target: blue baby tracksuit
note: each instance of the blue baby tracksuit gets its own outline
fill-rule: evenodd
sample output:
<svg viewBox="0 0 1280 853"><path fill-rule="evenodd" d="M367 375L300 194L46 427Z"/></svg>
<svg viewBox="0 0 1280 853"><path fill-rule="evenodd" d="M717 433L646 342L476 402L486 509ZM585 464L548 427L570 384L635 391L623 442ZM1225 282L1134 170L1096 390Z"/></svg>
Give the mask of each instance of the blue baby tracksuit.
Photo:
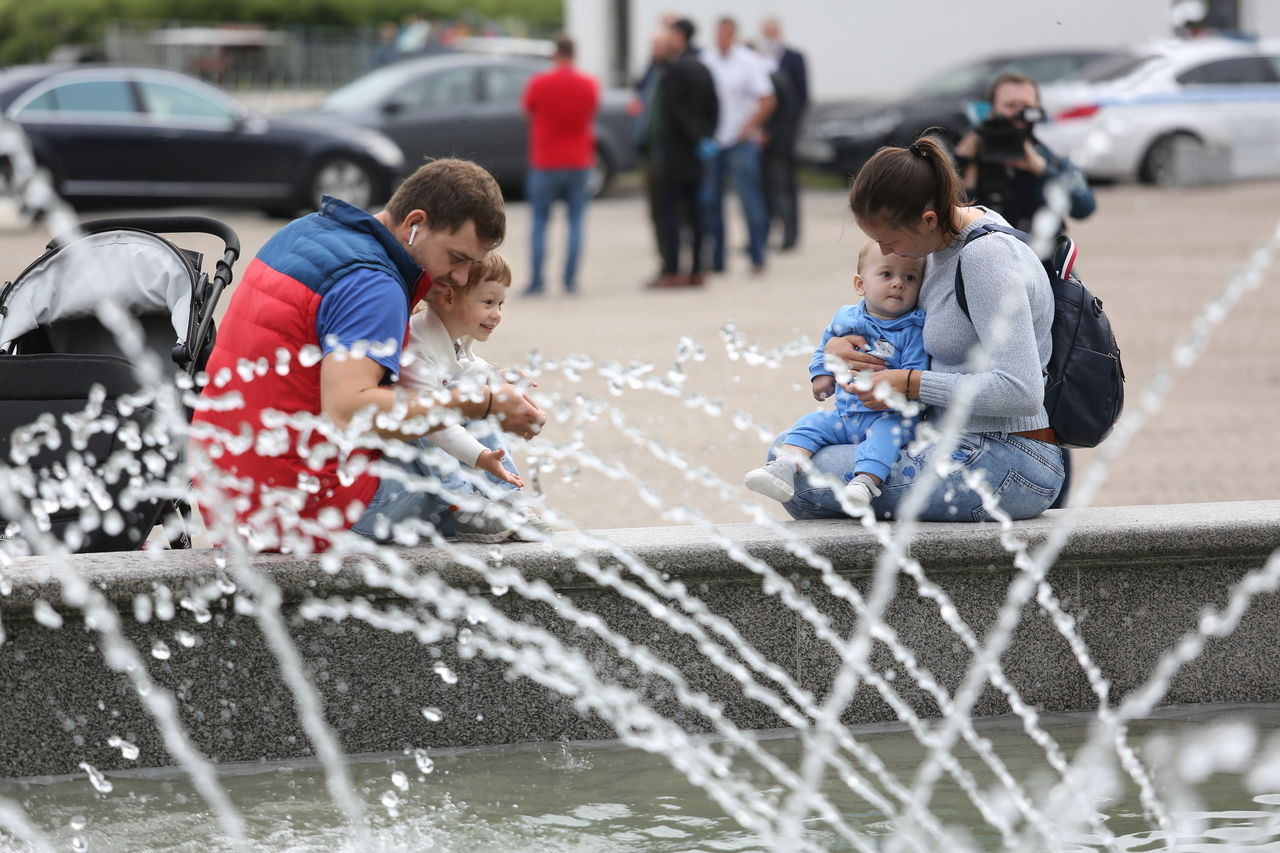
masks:
<svg viewBox="0 0 1280 853"><path fill-rule="evenodd" d="M783 443L803 448L812 452L833 444L857 444L855 472L875 475L883 482L896 461L901 447L910 437L916 420L894 411L871 411L864 406L857 396L837 385L834 410L815 412L803 416L785 437ZM922 333L925 313L917 308L893 320L884 320L868 315L863 304L841 306L835 314L811 360L810 377L835 375L825 365L825 347L830 338L856 334L866 338L870 352L885 359L888 368L927 370L930 360L924 349Z"/></svg>

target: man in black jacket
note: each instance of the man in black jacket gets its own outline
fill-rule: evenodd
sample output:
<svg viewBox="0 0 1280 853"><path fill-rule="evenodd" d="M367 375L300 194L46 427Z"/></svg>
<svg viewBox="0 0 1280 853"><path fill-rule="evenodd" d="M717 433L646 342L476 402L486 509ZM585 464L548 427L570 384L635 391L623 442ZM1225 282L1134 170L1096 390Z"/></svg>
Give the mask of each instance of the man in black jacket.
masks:
<svg viewBox="0 0 1280 853"><path fill-rule="evenodd" d="M762 23L760 51L773 70L772 77L778 100L778 107L767 126L768 138L764 152L765 190L771 220L778 220L782 227L781 249L786 250L794 248L799 240L799 216L795 148L801 121L809 100L807 71L805 58L800 52L782 43L781 27L777 18L768 18Z"/></svg>
<svg viewBox="0 0 1280 853"><path fill-rule="evenodd" d="M703 233L699 212L699 189L706 157L715 155L713 137L718 119L718 101L710 73L691 46L695 28L690 20L682 18L673 22L667 30L666 61L649 110L645 146L659 177L663 214L660 219L665 232L662 275L649 286L663 288L702 285L704 280L701 264ZM681 273L681 261L685 244L691 251L691 262L688 273Z"/></svg>

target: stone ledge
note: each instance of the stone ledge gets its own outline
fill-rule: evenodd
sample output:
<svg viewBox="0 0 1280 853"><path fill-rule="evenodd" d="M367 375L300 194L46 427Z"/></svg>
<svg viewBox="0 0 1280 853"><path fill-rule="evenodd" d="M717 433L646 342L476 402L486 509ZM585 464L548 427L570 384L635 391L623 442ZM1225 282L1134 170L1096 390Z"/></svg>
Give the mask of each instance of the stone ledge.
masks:
<svg viewBox="0 0 1280 853"><path fill-rule="evenodd" d="M784 521L776 526L741 523L705 527L683 526L624 528L556 534L551 543L516 543L500 545L504 564L559 587L595 586L588 580L573 575L573 560L563 552L572 549L603 564L616 563L606 542L657 568L684 579L730 581L754 576L728 556L719 542L726 539L783 573L813 574L812 568L788 550L788 536L801 541L842 573L865 574L873 569L880 549L874 535L852 520ZM1156 569L1173 561L1255 561L1280 547L1280 502L1273 501L1086 508L1076 512L1072 530L1054 565L1060 568L1115 564ZM126 602L162 582L175 591L215 580L220 574L215 549L77 555L70 560L76 571L116 602ZM1012 557L1003 546L997 524L919 523L909 551L932 572L1005 571L1012 568ZM286 602L314 595L318 583L352 593L369 592L354 571L346 569L335 575L322 570L317 559L282 555L258 555L253 562L279 585ZM62 597L55 570L64 563L49 557L18 558L6 573L14 589L0 600L0 614L22 612L37 598L58 605ZM409 548L400 552L414 565L439 572L445 580L455 584L474 575L451 560L446 552L432 548ZM1067 510L1052 510L1038 518L1014 523L1013 533L1033 547L1041 545ZM495 546L457 545L475 556L487 555Z"/></svg>
<svg viewBox="0 0 1280 853"><path fill-rule="evenodd" d="M458 645L465 617L367 585L355 564L328 575L317 560L265 555L253 561L282 589L287 628L343 750L358 752L612 737L612 727L570 700ZM849 637L858 623L855 609L786 550L788 536L802 540L865 596L878 547L872 534L850 521L807 521L768 526L634 528L558 535L554 543L499 546L503 565L549 583L562 598L629 643L644 645L744 728L774 729L787 721L708 658L703 642L650 615L648 607L591 582L560 549L573 549L604 565L616 564L619 549L685 584L706 612L733 626L737 638L712 640L733 661L749 647L815 698L825 695L843 659L812 623L724 551L726 540L798 581L798 594L835 638ZM1047 579L1117 700L1143 683L1164 653L1197 626L1205 607L1223 607L1242 576L1263 566L1280 543L1280 501L1083 510ZM164 583L178 602L187 591L219 577L215 551L85 555L66 562L115 602L124 635L138 649L154 682L171 691L194 748L221 762L308 756L312 751L277 663L256 620L222 596L199 615L183 608L142 622L134 618L132 599ZM83 760L102 770L171 763L163 742L125 675L106 667L97 635L74 609L62 606L52 558L25 558L8 569L11 592L0 601L6 639L0 646L0 683L6 687L5 715L0 715L0 777L72 773ZM690 731L709 731L711 722L679 701L670 683L643 670L593 631L517 594L491 595L487 583L440 548L402 550L405 561L461 590L476 590L511 624L534 623L590 665L597 679L632 689L637 700ZM1280 595L1259 594L1231 636L1213 641L1171 681L1163 700L1171 704L1272 701L1280 692L1280 661L1271 653L1280 621ZM1015 570L995 525L924 524L913 539L912 552L978 638L997 621ZM1034 600L1025 605L1001 666L1025 702L1044 711L1087 710L1098 703L1069 645ZM943 623L935 600L920 595L912 579L902 576L884 619L919 663L948 691L957 688L972 661L969 651ZM366 597L377 614L439 616L450 628L426 635L378 628L357 619L309 621L301 611L310 599ZM892 707L872 690L860 690L841 718L853 724L894 719ZM900 700L921 716L937 716L937 700L902 676L893 682ZM1016 533L1034 545L1045 540L1058 514L1015 524ZM1006 698L989 685L973 709L976 716L1008 713ZM63 627L52 630L34 619L32 602L41 597L61 610ZM880 672L901 669L886 647L877 644L867 665ZM143 750L138 762L126 762L107 740L120 735ZM468 553L486 559L495 546L463 546ZM440 708L443 720L430 722L419 711ZM457 679L444 683L436 668L444 664Z"/></svg>

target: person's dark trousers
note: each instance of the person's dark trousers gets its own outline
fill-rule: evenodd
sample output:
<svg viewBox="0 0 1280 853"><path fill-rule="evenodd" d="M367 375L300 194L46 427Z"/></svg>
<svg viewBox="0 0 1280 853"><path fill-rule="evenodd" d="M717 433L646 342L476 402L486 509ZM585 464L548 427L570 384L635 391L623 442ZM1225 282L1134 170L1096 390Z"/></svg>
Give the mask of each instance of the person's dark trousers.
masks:
<svg viewBox="0 0 1280 853"><path fill-rule="evenodd" d="M722 150L706 166L702 189L703 227L711 243L711 269L719 273L725 269L725 231L723 198L726 183L731 180L740 199L748 234L748 247L753 267L762 268L765 262L765 241L768 225L765 207L760 146L753 142L742 142Z"/></svg>
<svg viewBox="0 0 1280 853"><path fill-rule="evenodd" d="M644 169L645 187L654 237L660 259L660 269L664 275L668 269L676 267L678 262L669 261L669 247L666 234L665 218L667 205L664 198L663 179L660 167L652 163L646 163Z"/></svg>
<svg viewBox="0 0 1280 853"><path fill-rule="evenodd" d="M763 165L766 205L768 214L766 238L774 220L778 222L782 229L781 248L785 250L796 247L799 235L799 211L794 144L791 139L770 139L763 152Z"/></svg>
<svg viewBox="0 0 1280 853"><path fill-rule="evenodd" d="M664 263L663 276L677 275L680 271L683 238L681 234L687 234L692 258L689 273L693 274L701 272L704 237L699 202L700 183L697 179L685 180L665 176L662 182L662 222L665 248L662 253Z"/></svg>
<svg viewBox="0 0 1280 853"><path fill-rule="evenodd" d="M545 234L553 202L559 199L565 200L568 216L568 242L563 281L565 290L571 292L576 290L577 267L582 245L584 212L587 204L589 169L529 169L527 181L527 192L532 210L531 277L527 293L538 293L544 289L543 270L545 255Z"/></svg>

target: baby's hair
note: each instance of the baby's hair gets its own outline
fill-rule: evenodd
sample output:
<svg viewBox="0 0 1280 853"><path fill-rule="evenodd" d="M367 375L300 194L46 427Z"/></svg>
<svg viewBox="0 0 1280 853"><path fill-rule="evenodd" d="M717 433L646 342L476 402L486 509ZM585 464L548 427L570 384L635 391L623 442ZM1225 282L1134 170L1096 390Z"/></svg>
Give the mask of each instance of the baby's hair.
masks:
<svg viewBox="0 0 1280 853"><path fill-rule="evenodd" d="M461 292L467 292L485 281L493 281L510 288L513 280L513 276L510 266L500 252L494 250L489 252L482 261L473 265L465 285L457 290Z"/></svg>
<svg viewBox="0 0 1280 853"><path fill-rule="evenodd" d="M874 240L869 239L864 242L859 251L857 258L857 264L856 271L859 275L862 274L863 269L866 259L870 252L871 248L876 245Z"/></svg>

